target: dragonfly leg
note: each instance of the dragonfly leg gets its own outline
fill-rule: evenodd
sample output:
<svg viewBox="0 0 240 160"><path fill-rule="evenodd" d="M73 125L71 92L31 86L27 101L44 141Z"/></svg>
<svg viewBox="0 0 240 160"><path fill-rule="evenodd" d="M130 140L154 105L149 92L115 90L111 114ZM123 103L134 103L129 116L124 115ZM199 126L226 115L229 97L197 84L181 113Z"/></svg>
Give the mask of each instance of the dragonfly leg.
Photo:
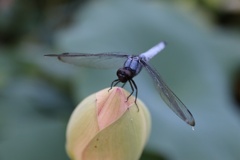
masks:
<svg viewBox="0 0 240 160"><path fill-rule="evenodd" d="M135 103L136 103L138 95L138 89L136 83L132 80L131 80L133 85L136 90L135 95Z"/></svg>
<svg viewBox="0 0 240 160"><path fill-rule="evenodd" d="M111 90L113 86L115 86L120 82L119 79L115 79L117 80L112 81L110 89L107 91L110 91Z"/></svg>
<svg viewBox="0 0 240 160"><path fill-rule="evenodd" d="M137 96L138 92L137 94L138 90L137 87L134 81L132 79L130 80L129 81L130 86L132 90L132 91L128 97L127 98L127 102L128 100L133 93L134 93L134 92L136 88L136 94L134 102L136 105L139 112L139 108L137 104Z"/></svg>
<svg viewBox="0 0 240 160"><path fill-rule="evenodd" d="M137 86L134 80L131 80L131 81L133 85L136 90L135 95L135 101L134 101L137 107L137 108L139 112L139 108L137 104L138 90Z"/></svg>
<svg viewBox="0 0 240 160"><path fill-rule="evenodd" d="M117 81L116 82L113 86L116 86L120 81L119 80Z"/></svg>
<svg viewBox="0 0 240 160"><path fill-rule="evenodd" d="M134 86L133 88L132 80L129 80L129 83L132 91L131 92L127 98L127 101L130 97L134 92Z"/></svg>
<svg viewBox="0 0 240 160"><path fill-rule="evenodd" d="M122 87L123 89L126 83L123 83Z"/></svg>

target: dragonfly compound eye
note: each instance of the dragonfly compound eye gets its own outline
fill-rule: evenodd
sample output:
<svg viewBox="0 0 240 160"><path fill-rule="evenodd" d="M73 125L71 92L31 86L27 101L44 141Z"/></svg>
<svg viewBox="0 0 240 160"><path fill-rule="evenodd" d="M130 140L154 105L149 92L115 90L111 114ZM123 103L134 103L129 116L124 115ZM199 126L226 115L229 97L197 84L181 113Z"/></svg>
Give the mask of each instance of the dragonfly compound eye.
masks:
<svg viewBox="0 0 240 160"><path fill-rule="evenodd" d="M117 75L120 82L121 81L123 83L127 82L128 80L132 79L133 75L132 77L132 72L131 71L126 69L127 68L121 68L117 71Z"/></svg>

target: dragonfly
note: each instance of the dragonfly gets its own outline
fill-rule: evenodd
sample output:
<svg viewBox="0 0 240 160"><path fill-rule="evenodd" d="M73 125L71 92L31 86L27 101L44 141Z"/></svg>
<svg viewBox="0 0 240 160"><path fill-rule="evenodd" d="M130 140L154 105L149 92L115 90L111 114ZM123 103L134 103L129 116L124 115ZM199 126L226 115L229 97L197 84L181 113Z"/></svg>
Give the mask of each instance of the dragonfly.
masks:
<svg viewBox="0 0 240 160"><path fill-rule="evenodd" d="M195 126L195 121L191 113L183 103L173 92L166 84L161 77L157 70L152 67L149 62L152 58L163 50L166 46L166 42L162 41L145 52L138 55L133 55L125 53L120 52L100 53L95 54L79 53L70 53L68 52L60 54L48 54L44 56L57 57L60 61L79 66L84 67L96 68L109 69L117 67L119 68L116 73L118 78L111 83L111 88L121 82L123 84L122 88L128 82L132 90L129 97L135 92L136 97L135 102L136 102L138 91L137 85L133 79L136 76L141 72L142 68L145 68L148 73L153 80L157 90L163 100L172 111L180 118L184 121L191 126Z"/></svg>

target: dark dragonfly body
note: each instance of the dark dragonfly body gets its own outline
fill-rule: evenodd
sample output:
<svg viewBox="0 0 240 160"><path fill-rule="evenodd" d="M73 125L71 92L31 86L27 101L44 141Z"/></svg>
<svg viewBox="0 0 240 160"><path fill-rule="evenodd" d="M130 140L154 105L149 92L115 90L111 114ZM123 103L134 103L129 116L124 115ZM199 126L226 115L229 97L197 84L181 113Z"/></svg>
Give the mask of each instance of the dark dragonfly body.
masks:
<svg viewBox="0 0 240 160"><path fill-rule="evenodd" d="M138 57L133 57L135 56L128 58L124 64L123 68L118 69L117 74L119 81L123 83L128 82L126 81L130 80L137 75L141 71L142 67L140 60L140 58Z"/></svg>
<svg viewBox="0 0 240 160"><path fill-rule="evenodd" d="M52 54L45 55L48 56L56 57L60 60L67 63L78 65L82 67L102 68L104 69L116 67L123 64L125 65L117 70L117 74L118 78L112 82L111 87L116 85L121 82L123 84L122 88L128 81L132 90L128 98L133 94L136 89L136 95L135 104L137 98L138 90L137 86L133 79L137 75L138 75L143 68L145 68L153 80L160 95L164 101L173 112L188 124L192 126L195 126L195 121L191 113L181 101L170 89L165 83L162 79L160 75L154 68L149 65L148 61L164 49L166 45L165 42L161 42L156 45L145 52L139 55L131 55L123 53L100 53L96 54L74 53Z"/></svg>
<svg viewBox="0 0 240 160"><path fill-rule="evenodd" d="M116 73L118 77L118 79L114 80L111 84L111 90L112 86L116 86L119 82L122 82L123 84L122 88L127 83L125 82L129 82L130 86L132 90L132 91L128 97L127 96L127 100L133 93L136 89L135 101L135 105L136 104L138 108L138 106L136 102L138 94L138 89L136 84L132 78L139 74L142 68L141 59L140 57L136 56L130 56L132 57L128 57L128 58L125 62L123 68L119 68Z"/></svg>

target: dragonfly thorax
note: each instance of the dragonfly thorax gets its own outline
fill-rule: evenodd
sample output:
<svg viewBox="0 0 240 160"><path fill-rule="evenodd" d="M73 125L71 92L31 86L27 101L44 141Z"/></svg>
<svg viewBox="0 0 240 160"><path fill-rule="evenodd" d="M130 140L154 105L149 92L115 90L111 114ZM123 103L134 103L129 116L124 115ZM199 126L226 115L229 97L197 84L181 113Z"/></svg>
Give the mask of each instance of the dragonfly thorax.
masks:
<svg viewBox="0 0 240 160"><path fill-rule="evenodd" d="M120 82L124 83L130 80L140 72L142 68L142 65L141 65L139 57L135 56L131 56L133 57L129 57L125 62L123 68L118 69L117 74L118 78Z"/></svg>
<svg viewBox="0 0 240 160"><path fill-rule="evenodd" d="M124 65L123 69L124 68L131 71L134 75L132 77L136 76L141 70L142 68L142 64L140 62L140 58L137 56L131 56L133 57L129 57L125 62Z"/></svg>

